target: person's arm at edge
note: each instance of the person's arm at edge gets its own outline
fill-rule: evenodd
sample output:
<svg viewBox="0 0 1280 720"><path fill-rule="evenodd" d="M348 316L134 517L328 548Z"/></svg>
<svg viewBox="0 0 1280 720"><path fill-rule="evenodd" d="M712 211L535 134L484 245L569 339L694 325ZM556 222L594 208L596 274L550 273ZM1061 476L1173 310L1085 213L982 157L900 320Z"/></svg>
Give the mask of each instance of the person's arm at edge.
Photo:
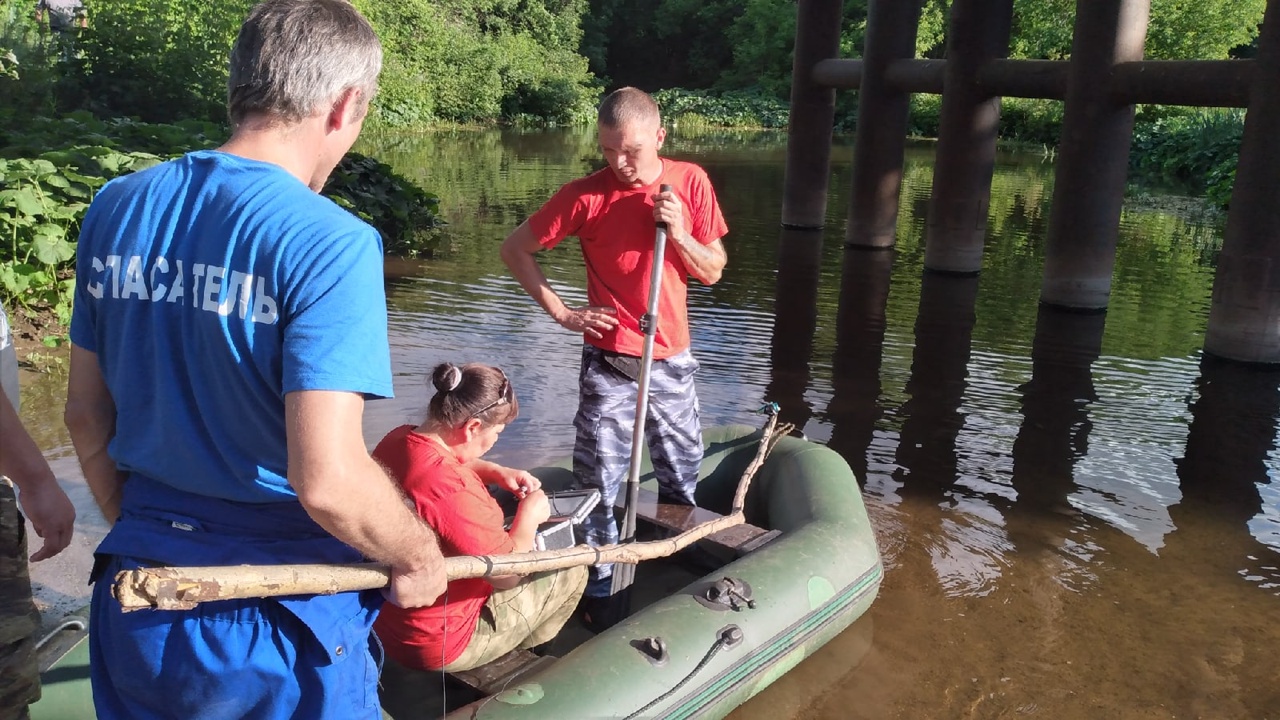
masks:
<svg viewBox="0 0 1280 720"><path fill-rule="evenodd" d="M23 512L31 521L37 535L44 540L42 547L30 556L30 561L36 562L56 555L68 546L72 537L75 517L75 508L57 482L56 478L38 446L23 426L16 410L4 393L0 393L0 474L9 477L19 489L18 501Z"/></svg>
<svg viewBox="0 0 1280 720"><path fill-rule="evenodd" d="M108 453L108 444L115 434L116 407L99 367L96 354L72 343L67 399L64 414L64 422L69 432L83 475L95 501L109 525L113 525L120 515L121 494L125 476Z"/></svg>
<svg viewBox="0 0 1280 720"><path fill-rule="evenodd" d="M607 330L616 326L618 322L613 309L599 307L569 308L552 288L534 255L543 249L526 220L505 239L500 251L501 257L523 289L560 325L575 332L583 332L597 339L603 336L599 330Z"/></svg>
<svg viewBox="0 0 1280 720"><path fill-rule="evenodd" d="M310 390L285 394L286 429L288 446L288 480L306 511L326 531L373 560L388 563L393 571L387 599L400 607L411 608L429 605L445 591L447 581L444 562L435 533L418 516L396 484L369 454L363 442L362 419L364 400L358 393Z"/></svg>

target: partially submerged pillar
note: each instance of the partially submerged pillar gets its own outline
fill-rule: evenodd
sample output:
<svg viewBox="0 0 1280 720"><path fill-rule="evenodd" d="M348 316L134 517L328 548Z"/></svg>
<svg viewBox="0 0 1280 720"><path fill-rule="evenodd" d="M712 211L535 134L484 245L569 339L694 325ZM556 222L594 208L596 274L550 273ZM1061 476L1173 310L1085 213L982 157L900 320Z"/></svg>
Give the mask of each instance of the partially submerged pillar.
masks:
<svg viewBox="0 0 1280 720"><path fill-rule="evenodd" d="M1266 363L1280 363L1280 94L1276 88L1280 77L1280 0L1269 0L1261 30L1235 180L1223 245L1218 261L1204 347L1205 351L1228 359Z"/></svg>
<svg viewBox="0 0 1280 720"><path fill-rule="evenodd" d="M782 223L785 228L820 228L824 226L830 170L830 157L835 108L835 89L816 84L812 78L814 65L823 60L838 57L843 0L800 0L798 4L785 177L783 190Z"/></svg>
<svg viewBox="0 0 1280 720"><path fill-rule="evenodd" d="M846 243L858 247L891 247L895 244L897 219L909 112L909 93L891 88L885 79L888 66L895 61L914 57L920 10L920 0L870 0L868 15L854 152L853 175Z"/></svg>
<svg viewBox="0 0 1280 720"><path fill-rule="evenodd" d="M961 273L975 273L981 270L1000 113L1000 98L988 96L978 85L979 69L989 61L1008 56L1014 0L957 0L951 5L939 134L926 234L925 268L932 270Z"/></svg>
<svg viewBox="0 0 1280 720"><path fill-rule="evenodd" d="M1142 60L1151 0L1077 0L1073 42L1047 241L1041 300L1047 304L1072 308L1102 309L1108 306L1135 110L1134 106L1114 102L1108 95L1108 80L1117 64Z"/></svg>

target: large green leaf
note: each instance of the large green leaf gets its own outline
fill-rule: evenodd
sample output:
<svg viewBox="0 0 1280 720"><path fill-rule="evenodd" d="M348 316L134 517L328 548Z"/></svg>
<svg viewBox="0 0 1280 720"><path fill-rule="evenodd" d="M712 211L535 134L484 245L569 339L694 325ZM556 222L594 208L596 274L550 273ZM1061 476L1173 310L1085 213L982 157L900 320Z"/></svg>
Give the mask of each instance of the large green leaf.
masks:
<svg viewBox="0 0 1280 720"><path fill-rule="evenodd" d="M0 191L0 206L15 208L19 214L33 216L42 214L44 210L43 204L32 187L19 187Z"/></svg>

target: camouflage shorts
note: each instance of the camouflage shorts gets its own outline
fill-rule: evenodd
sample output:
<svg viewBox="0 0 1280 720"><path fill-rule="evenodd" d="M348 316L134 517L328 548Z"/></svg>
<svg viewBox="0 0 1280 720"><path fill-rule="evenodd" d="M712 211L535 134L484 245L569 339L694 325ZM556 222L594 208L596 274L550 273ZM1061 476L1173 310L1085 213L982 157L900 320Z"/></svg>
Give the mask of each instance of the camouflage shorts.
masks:
<svg viewBox="0 0 1280 720"><path fill-rule="evenodd" d="M28 567L25 521L18 508L14 489L7 479L0 478L0 719L25 717L25 707L40 698L39 677L34 647L41 617L32 599Z"/></svg>
<svg viewBox="0 0 1280 720"><path fill-rule="evenodd" d="M635 425L638 386L632 372L620 370L609 353L585 344L581 363L579 408L575 420L576 440L573 460L574 474L581 485L600 489L602 498L582 525L583 538L589 545L600 546L618 543L619 533L612 509L629 473L633 429ZM660 494L672 502L692 504L703 454L699 407L694 380L699 364L688 349L672 357L652 362L650 376L648 414L643 427ZM592 567L586 595L596 597L607 594L613 567L607 564Z"/></svg>

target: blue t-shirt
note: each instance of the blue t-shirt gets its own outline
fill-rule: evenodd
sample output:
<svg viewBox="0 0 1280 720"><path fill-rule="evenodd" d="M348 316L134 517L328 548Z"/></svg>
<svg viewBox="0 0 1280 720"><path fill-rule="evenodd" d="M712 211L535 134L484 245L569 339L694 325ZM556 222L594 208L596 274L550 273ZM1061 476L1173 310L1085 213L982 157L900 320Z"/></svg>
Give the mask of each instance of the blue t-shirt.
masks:
<svg viewBox="0 0 1280 720"><path fill-rule="evenodd" d="M74 344L95 353L117 410L116 433L108 449L119 468L195 495L247 503L293 502L296 496L286 479L285 393L302 390L352 391L376 398L392 396L381 243L375 230L277 166L215 151L200 151L108 183L94 200L83 223L78 251L75 303L70 335Z"/></svg>

